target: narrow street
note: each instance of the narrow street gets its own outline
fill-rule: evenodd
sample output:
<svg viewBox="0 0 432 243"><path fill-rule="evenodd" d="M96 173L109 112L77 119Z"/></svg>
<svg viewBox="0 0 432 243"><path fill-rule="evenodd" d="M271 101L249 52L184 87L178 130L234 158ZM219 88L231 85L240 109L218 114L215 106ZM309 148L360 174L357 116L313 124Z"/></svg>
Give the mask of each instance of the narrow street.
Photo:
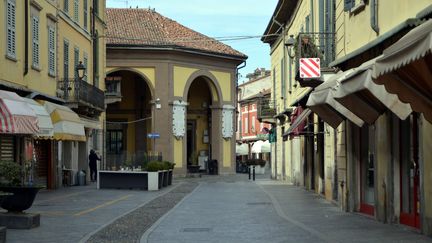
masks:
<svg viewBox="0 0 432 243"><path fill-rule="evenodd" d="M41 226L30 230L7 230L7 242L135 242L141 240L141 242L432 242L431 238L420 234L407 227L383 224L362 215L346 213L315 194L298 187L260 177L254 182L249 180L244 173L231 176L204 176L200 178L177 179L174 185L158 192L127 190L97 190L93 185L82 187L73 187L53 192L40 192L31 212L41 212Z"/></svg>

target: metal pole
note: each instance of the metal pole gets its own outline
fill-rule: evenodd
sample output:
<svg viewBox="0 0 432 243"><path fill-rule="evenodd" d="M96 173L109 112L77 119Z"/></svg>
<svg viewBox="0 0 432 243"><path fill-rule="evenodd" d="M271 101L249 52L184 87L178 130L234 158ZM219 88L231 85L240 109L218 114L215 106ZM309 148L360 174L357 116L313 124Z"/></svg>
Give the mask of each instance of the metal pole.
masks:
<svg viewBox="0 0 432 243"><path fill-rule="evenodd" d="M249 180L251 180L251 174L250 165L248 168L248 172Z"/></svg>
<svg viewBox="0 0 432 243"><path fill-rule="evenodd" d="M255 181L255 166L253 166L253 181Z"/></svg>

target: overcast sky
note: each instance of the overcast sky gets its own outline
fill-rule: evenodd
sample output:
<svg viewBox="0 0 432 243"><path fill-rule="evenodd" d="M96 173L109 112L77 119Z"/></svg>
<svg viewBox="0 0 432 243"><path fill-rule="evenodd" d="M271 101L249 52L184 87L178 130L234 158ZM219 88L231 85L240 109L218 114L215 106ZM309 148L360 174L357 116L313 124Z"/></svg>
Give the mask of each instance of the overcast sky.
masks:
<svg viewBox="0 0 432 243"><path fill-rule="evenodd" d="M242 36L251 36L262 35L267 25L276 6L277 0L126 0L107 0L107 8L111 7L122 8L131 6L134 7L146 8L151 7L164 16L172 19L189 28L211 37ZM224 41L224 43L240 51L248 56L246 67L240 70L242 76L241 80L245 79L247 73L253 72L256 68L261 67L270 68L269 45L261 42L259 37L243 40Z"/></svg>

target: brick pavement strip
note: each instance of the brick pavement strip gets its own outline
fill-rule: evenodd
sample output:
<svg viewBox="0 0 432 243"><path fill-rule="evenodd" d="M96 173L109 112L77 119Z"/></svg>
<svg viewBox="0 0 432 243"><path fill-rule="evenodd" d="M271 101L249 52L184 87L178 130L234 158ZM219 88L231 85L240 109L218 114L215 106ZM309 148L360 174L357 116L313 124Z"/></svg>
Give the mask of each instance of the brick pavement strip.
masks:
<svg viewBox="0 0 432 243"><path fill-rule="evenodd" d="M193 191L198 185L198 183L192 182L186 182L169 192L161 196L154 199L143 206L127 214L116 220L91 236L87 242L89 243L112 242L137 242L145 232L149 228L161 217L174 207L179 202L187 195Z"/></svg>

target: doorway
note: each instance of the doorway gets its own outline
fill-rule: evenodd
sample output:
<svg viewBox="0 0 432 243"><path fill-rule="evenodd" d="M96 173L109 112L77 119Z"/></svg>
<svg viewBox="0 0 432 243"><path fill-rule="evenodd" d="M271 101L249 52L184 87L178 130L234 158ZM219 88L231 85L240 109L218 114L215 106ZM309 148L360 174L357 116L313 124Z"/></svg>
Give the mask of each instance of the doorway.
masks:
<svg viewBox="0 0 432 243"><path fill-rule="evenodd" d="M196 147L195 143L196 139L196 122L192 120L188 120L187 123L187 165L190 166L195 163L196 157Z"/></svg>
<svg viewBox="0 0 432 243"><path fill-rule="evenodd" d="M375 146L375 131L373 127L367 126L363 126L360 130L360 191L361 195L360 206L360 212L370 215L374 216L375 206L375 154L374 150Z"/></svg>
<svg viewBox="0 0 432 243"><path fill-rule="evenodd" d="M420 228L420 224L419 211L420 211L419 204L420 193L419 188L419 157L418 140L419 136L418 121L418 117L415 113L403 121L400 122L399 152L400 160L400 202L401 206L400 219L400 223L411 226L416 228Z"/></svg>

